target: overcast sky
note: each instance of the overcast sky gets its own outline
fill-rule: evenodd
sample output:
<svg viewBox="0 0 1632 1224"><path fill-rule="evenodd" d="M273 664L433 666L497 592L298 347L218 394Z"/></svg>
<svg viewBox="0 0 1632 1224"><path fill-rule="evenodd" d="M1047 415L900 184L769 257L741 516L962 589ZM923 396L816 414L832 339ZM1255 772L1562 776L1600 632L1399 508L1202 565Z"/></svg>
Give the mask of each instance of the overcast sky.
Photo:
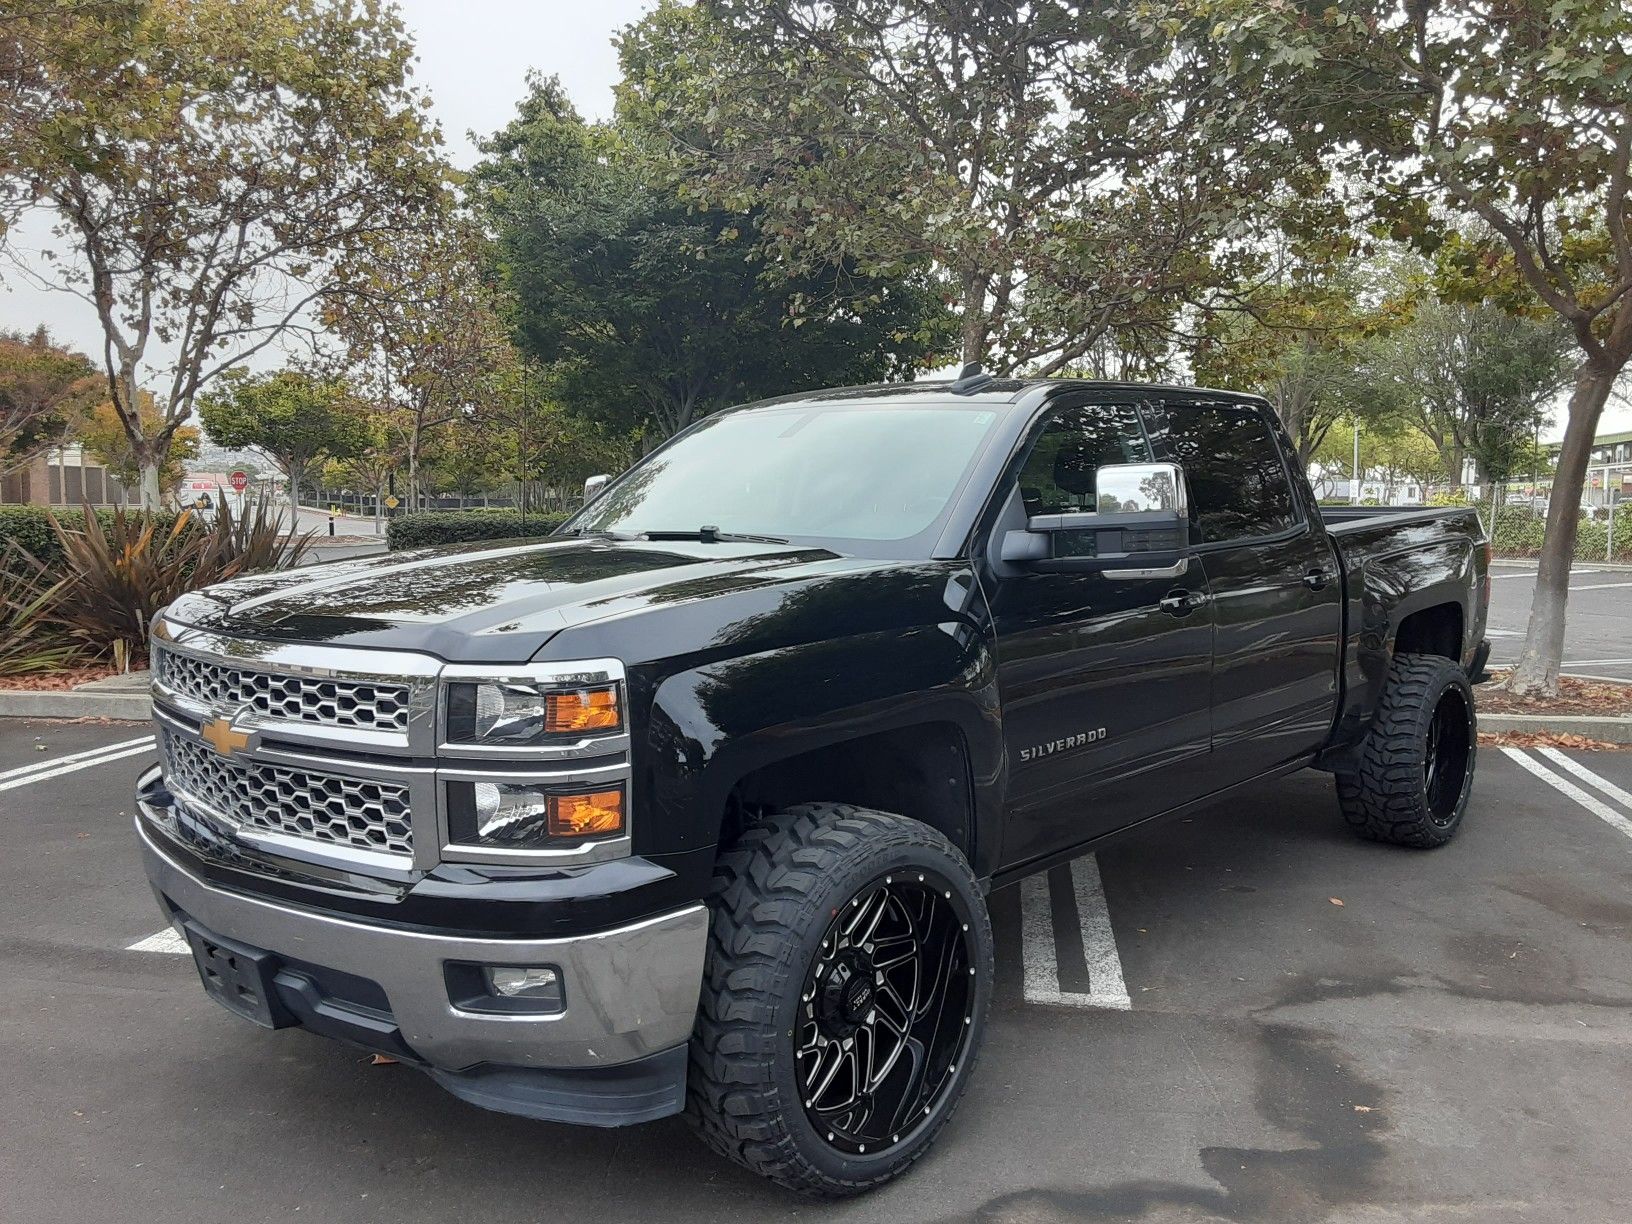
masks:
<svg viewBox="0 0 1632 1224"><path fill-rule="evenodd" d="M591 118L609 117L613 104L612 89L618 77L613 35L651 6L652 0L398 0L419 52L415 80L431 94L452 161L461 168L471 165L477 154L468 133L487 134L508 123L524 90L528 70L559 75L578 109ZM97 357L102 351L101 333L90 305L67 293L42 289L9 267L0 270L0 327L30 330L43 321L58 339ZM49 242L45 215L36 212L13 236L17 250L31 253Z"/></svg>
<svg viewBox="0 0 1632 1224"><path fill-rule="evenodd" d="M559 76L579 111L592 119L609 117L613 103L612 90L618 76L614 34L653 6L654 0L397 0L418 48L417 82L431 94L452 162L467 168L477 157L469 132L484 136L510 120L530 69ZM101 333L89 306L72 295L37 288L7 267L0 279L0 327L30 330L43 321L58 339L96 356L102 351ZM18 250L38 250L49 234L38 214L14 236ZM1610 404L1602 429L1632 429L1632 408ZM1562 411L1557 426L1543 437L1561 435Z"/></svg>

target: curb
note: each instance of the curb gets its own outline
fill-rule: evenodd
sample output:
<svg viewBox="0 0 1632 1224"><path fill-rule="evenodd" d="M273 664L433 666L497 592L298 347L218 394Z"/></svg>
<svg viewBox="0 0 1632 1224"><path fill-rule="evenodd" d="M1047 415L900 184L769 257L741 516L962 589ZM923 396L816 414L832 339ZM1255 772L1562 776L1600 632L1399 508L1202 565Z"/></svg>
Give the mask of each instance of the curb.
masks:
<svg viewBox="0 0 1632 1224"><path fill-rule="evenodd" d="M148 721L151 717L151 700L146 692L120 693L69 691L46 691L2 690L0 694L0 717L16 717L42 719L104 718L127 721Z"/></svg>
<svg viewBox="0 0 1632 1224"><path fill-rule="evenodd" d="M1507 732L1572 734L1603 742L1632 746L1632 716L1570 715L1536 715L1478 712L1477 717L1480 732L1497 733Z"/></svg>

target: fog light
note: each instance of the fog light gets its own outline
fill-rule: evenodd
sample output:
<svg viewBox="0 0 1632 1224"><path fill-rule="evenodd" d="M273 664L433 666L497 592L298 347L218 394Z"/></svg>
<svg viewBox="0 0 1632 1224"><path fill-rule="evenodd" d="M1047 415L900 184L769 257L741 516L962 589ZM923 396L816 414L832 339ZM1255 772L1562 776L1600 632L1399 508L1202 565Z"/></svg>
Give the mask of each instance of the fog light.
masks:
<svg viewBox="0 0 1632 1224"><path fill-rule="evenodd" d="M557 1000L560 995L560 975L554 967L486 966L485 973L491 993L502 998L519 998Z"/></svg>

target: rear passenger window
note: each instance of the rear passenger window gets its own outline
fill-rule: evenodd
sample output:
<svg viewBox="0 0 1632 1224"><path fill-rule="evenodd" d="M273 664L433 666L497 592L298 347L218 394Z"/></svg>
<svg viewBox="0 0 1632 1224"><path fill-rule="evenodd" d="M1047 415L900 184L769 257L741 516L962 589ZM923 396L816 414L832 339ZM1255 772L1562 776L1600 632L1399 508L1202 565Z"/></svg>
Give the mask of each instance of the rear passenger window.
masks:
<svg viewBox="0 0 1632 1224"><path fill-rule="evenodd" d="M1151 433L1155 445L1184 468L1188 486L1193 533L1202 542L1238 540L1275 534L1295 526L1298 521L1293 492L1280 449L1257 409L1249 406L1217 403L1200 405L1167 404L1153 411Z"/></svg>
<svg viewBox="0 0 1632 1224"><path fill-rule="evenodd" d="M1148 461L1151 455L1135 406L1127 404L1086 405L1059 410L1047 423L1020 473L1019 484L1027 516L1092 511L1097 509L1096 473L1099 466Z"/></svg>

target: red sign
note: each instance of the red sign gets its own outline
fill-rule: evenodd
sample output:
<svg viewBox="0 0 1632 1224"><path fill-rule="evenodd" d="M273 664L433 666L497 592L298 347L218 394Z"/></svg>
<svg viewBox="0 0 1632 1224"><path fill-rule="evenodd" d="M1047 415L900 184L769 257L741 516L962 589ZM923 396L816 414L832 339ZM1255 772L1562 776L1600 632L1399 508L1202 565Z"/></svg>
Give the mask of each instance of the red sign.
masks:
<svg viewBox="0 0 1632 1224"><path fill-rule="evenodd" d="M241 469L231 471L229 478L232 489L238 493L242 493L246 490L249 480L248 473Z"/></svg>

